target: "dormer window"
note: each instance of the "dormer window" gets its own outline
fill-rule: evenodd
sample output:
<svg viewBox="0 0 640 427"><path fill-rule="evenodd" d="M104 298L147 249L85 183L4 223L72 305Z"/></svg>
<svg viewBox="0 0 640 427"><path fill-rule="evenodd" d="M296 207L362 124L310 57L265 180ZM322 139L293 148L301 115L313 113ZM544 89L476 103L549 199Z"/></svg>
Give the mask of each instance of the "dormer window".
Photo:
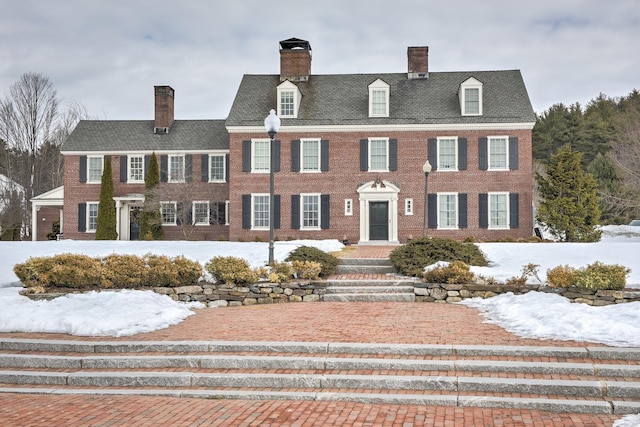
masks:
<svg viewBox="0 0 640 427"><path fill-rule="evenodd" d="M472 77L471 77L460 85L459 96L461 111L463 116L479 116L483 114L483 101L482 103L483 95L482 91L483 89L483 83Z"/></svg>
<svg viewBox="0 0 640 427"><path fill-rule="evenodd" d="M277 115L282 118L297 118L301 97L300 91L296 85L288 81L285 81L277 87L278 107Z"/></svg>
<svg viewBox="0 0 640 427"><path fill-rule="evenodd" d="M390 86L385 82L379 79L376 80L368 86L369 90L369 117L389 117L389 90Z"/></svg>

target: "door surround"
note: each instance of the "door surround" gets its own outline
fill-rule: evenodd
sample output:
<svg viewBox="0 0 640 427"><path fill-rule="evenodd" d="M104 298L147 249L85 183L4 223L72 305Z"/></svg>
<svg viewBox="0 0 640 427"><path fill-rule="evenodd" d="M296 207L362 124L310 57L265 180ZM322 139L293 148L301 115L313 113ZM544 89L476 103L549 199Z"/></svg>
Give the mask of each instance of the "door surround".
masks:
<svg viewBox="0 0 640 427"><path fill-rule="evenodd" d="M401 190L397 185L385 180L382 180L378 179L363 184L358 187L357 191L359 195L359 210L360 236L359 243L381 243L398 244L398 194ZM388 221L389 223L387 240L370 240L370 231L369 202L377 202L388 202Z"/></svg>

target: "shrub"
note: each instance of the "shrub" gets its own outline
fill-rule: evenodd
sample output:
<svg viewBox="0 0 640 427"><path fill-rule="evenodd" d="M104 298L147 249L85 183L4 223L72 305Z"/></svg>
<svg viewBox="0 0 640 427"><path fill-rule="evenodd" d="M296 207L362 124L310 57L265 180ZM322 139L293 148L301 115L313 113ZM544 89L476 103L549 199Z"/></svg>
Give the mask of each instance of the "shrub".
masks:
<svg viewBox="0 0 640 427"><path fill-rule="evenodd" d="M570 266L566 265L561 265L547 270L546 274L547 278L547 282L551 287L556 288L567 288L576 285L576 269Z"/></svg>
<svg viewBox="0 0 640 427"><path fill-rule="evenodd" d="M172 259L172 263L177 273L177 279L174 286L181 286L190 285L198 282L202 276L203 271L200 263L186 258L183 256L178 256Z"/></svg>
<svg viewBox="0 0 640 427"><path fill-rule="evenodd" d="M42 257L30 258L25 263L14 265L14 271L24 285L28 287L42 286L46 288L58 286L76 288L91 287L100 285L103 279L103 267L100 260L85 255L67 254L60 254L52 257Z"/></svg>
<svg viewBox="0 0 640 427"><path fill-rule="evenodd" d="M338 259L334 256L314 247L306 246L301 246L290 252L285 261L312 261L320 263L322 267L320 274L320 276L325 277L334 273L338 264Z"/></svg>
<svg viewBox="0 0 640 427"><path fill-rule="evenodd" d="M271 266L271 270L268 277L271 283L282 283L290 280L294 272L291 264L286 262L274 262Z"/></svg>
<svg viewBox="0 0 640 427"><path fill-rule="evenodd" d="M143 259L135 255L125 255L113 254L103 258L103 263L105 268L105 272L102 286L106 288L114 287L121 288L135 288L145 284L147 277L147 271L148 267Z"/></svg>
<svg viewBox="0 0 640 427"><path fill-rule="evenodd" d="M436 267L428 271L423 274L424 279L429 283L464 284L473 282L475 278L474 274L470 270L470 266L461 261L454 261L445 265Z"/></svg>
<svg viewBox="0 0 640 427"><path fill-rule="evenodd" d="M259 275L257 271L250 268L249 263L242 258L230 256L224 257L218 256L213 258L205 264L205 269L217 282L224 283L247 284L251 284L256 283L259 279Z"/></svg>
<svg viewBox="0 0 640 427"><path fill-rule="evenodd" d="M396 270L405 275L410 276L421 276L425 266L433 264L439 261L461 261L469 265L486 266L488 263L483 253L479 250L477 246L471 243L463 243L452 239L434 238L421 238L410 242L393 250L389 256Z"/></svg>
<svg viewBox="0 0 640 427"><path fill-rule="evenodd" d="M631 271L623 265L606 265L597 261L580 270L576 274L576 286L594 290L623 290L626 285L626 275Z"/></svg>
<svg viewBox="0 0 640 427"><path fill-rule="evenodd" d="M176 269L173 267L171 259L167 256L161 255L146 254L144 258L148 268L146 281L148 286L155 287L163 287L176 286L178 282Z"/></svg>
<svg viewBox="0 0 640 427"><path fill-rule="evenodd" d="M299 261L297 260L292 262L292 267L295 273L296 277L301 279L310 280L317 279L321 273L322 269L322 265L318 262L312 261Z"/></svg>

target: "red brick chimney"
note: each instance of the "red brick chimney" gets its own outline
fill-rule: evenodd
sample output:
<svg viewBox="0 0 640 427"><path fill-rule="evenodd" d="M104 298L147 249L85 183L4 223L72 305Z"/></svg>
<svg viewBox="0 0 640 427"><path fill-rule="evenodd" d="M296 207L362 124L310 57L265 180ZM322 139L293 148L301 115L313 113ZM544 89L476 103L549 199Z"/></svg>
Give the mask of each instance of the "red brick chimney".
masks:
<svg viewBox="0 0 640 427"><path fill-rule="evenodd" d="M280 80L301 81L307 81L311 73L311 63L312 53L309 41L294 38L280 41Z"/></svg>
<svg viewBox="0 0 640 427"><path fill-rule="evenodd" d="M155 110L154 133L168 133L174 121L174 90L169 86L154 86L155 100Z"/></svg>
<svg viewBox="0 0 640 427"><path fill-rule="evenodd" d="M408 57L408 79L415 79L428 78L428 46L420 46L418 47L408 47L407 53Z"/></svg>

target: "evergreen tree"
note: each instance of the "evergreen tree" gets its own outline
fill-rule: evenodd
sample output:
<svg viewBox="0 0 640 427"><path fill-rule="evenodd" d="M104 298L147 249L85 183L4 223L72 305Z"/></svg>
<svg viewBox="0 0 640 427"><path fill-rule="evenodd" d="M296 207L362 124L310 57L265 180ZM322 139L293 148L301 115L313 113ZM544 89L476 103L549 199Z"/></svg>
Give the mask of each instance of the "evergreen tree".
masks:
<svg viewBox="0 0 640 427"><path fill-rule="evenodd" d="M116 229L116 213L114 197L114 188L111 164L111 158L106 155L104 168L101 181L100 199L98 209L97 226L95 240L116 240L118 236Z"/></svg>
<svg viewBox="0 0 640 427"><path fill-rule="evenodd" d="M536 180L538 184L541 200L537 215L537 220L546 226L553 236L563 241L574 242L591 242L600 240L601 232L597 227L600 217L600 211L597 194L597 183L591 174L585 173L581 165L582 156L580 152L573 151L568 145L561 148L551 157L544 176L536 172Z"/></svg>
<svg viewBox="0 0 640 427"><path fill-rule="evenodd" d="M598 187L599 203L601 214L602 224L616 224L628 222L625 209L617 206L617 198L621 192L621 184L614 164L610 158L599 153L586 169L596 180Z"/></svg>
<svg viewBox="0 0 640 427"><path fill-rule="evenodd" d="M159 240L164 239L164 234L162 226L162 221L160 209L160 204L158 198L159 194L159 173L156 153L152 153L149 163L147 173L145 177L145 200L143 209L141 213L140 224L140 235L142 239L149 240Z"/></svg>

